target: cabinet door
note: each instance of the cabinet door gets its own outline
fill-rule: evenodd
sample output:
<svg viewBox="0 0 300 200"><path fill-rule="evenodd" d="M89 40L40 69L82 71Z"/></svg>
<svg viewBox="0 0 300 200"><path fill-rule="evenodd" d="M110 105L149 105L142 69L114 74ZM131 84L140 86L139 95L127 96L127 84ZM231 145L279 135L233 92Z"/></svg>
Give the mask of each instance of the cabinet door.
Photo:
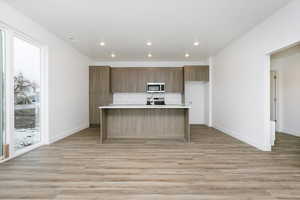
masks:
<svg viewBox="0 0 300 200"><path fill-rule="evenodd" d="M144 88L148 82L152 82L165 83L165 88L166 92L173 93L182 93L183 91L183 68L179 67L150 67L152 68L147 68L143 69L143 71L144 75L141 75L142 79L145 80L144 83Z"/></svg>
<svg viewBox="0 0 300 200"><path fill-rule="evenodd" d="M166 68L164 74L164 78L165 78L164 82L166 83L166 92L173 93L182 93L183 91L183 68Z"/></svg>
<svg viewBox="0 0 300 200"><path fill-rule="evenodd" d="M113 93L120 92L128 92L129 85L128 81L129 77L129 70L126 68L112 68L111 71L111 88Z"/></svg>
<svg viewBox="0 0 300 200"><path fill-rule="evenodd" d="M142 93L146 92L147 88L146 87L147 83L151 81L150 80L148 76L147 77L147 72L146 70L141 68L137 68L136 70L137 76L137 88L136 92L140 92Z"/></svg>
<svg viewBox="0 0 300 200"><path fill-rule="evenodd" d="M111 80L112 84L112 92L146 92L146 87L147 83L152 82L161 82L166 83L166 92L170 92L183 93L183 68L173 67L133 67L131 68L112 68L112 76Z"/></svg>
<svg viewBox="0 0 300 200"><path fill-rule="evenodd" d="M112 91L113 93L128 92L145 92L145 84L146 78L145 80L145 75L141 69L139 68L112 68L111 75L111 81Z"/></svg>
<svg viewBox="0 0 300 200"><path fill-rule="evenodd" d="M184 69L184 77L185 81L209 81L209 66L185 66Z"/></svg>
<svg viewBox="0 0 300 200"><path fill-rule="evenodd" d="M90 116L90 124L93 125L99 125L100 121L99 111L98 107L101 106L107 105L111 103L112 103L112 94L110 88L110 67L98 67L92 66L94 67L90 67L89 72L90 79L89 80L89 92L90 112L89 110Z"/></svg>

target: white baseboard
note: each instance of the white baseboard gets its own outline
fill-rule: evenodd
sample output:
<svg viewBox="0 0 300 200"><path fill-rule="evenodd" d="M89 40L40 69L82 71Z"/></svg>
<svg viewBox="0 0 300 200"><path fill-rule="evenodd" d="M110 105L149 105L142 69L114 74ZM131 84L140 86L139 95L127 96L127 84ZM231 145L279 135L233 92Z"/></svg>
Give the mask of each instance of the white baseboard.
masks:
<svg viewBox="0 0 300 200"><path fill-rule="evenodd" d="M295 136L300 137L300 132L294 130L283 128L282 129L281 127L280 132Z"/></svg>
<svg viewBox="0 0 300 200"><path fill-rule="evenodd" d="M236 132L219 125L215 123L212 126L218 130L235 138L252 146L260 150L265 151L271 151L271 146L267 147L266 145L259 143L258 142L253 140L253 139L246 136L241 133Z"/></svg>
<svg viewBox="0 0 300 200"><path fill-rule="evenodd" d="M210 124L205 123L189 123L189 125L200 125L209 127L213 127L208 125Z"/></svg>
<svg viewBox="0 0 300 200"><path fill-rule="evenodd" d="M80 126L70 130L67 130L59 134L59 135L52 138L50 138L49 144L51 144L63 139L76 133L85 129L89 128L89 123L84 123L86 124L83 124Z"/></svg>

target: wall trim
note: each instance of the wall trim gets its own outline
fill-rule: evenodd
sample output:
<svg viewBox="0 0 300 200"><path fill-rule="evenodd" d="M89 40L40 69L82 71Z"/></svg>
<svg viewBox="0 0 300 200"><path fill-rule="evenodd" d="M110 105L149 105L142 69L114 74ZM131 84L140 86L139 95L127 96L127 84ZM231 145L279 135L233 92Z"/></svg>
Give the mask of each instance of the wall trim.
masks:
<svg viewBox="0 0 300 200"><path fill-rule="evenodd" d="M281 128L280 131L281 132L285 134L291 135L295 136L300 137L300 132L294 130L283 128Z"/></svg>
<svg viewBox="0 0 300 200"><path fill-rule="evenodd" d="M85 123L80 126L73 129L67 130L60 133L59 135L52 138L50 138L49 143L50 144L52 144L61 140L76 133L88 128L89 128L89 123Z"/></svg>
<svg viewBox="0 0 300 200"><path fill-rule="evenodd" d="M251 138L250 138L246 136L241 133L239 133L236 131L231 130L220 125L219 124L213 123L213 128L214 128L220 131L237 139L254 147L262 151L271 151L271 146L269 146L269 147L263 144L259 143Z"/></svg>

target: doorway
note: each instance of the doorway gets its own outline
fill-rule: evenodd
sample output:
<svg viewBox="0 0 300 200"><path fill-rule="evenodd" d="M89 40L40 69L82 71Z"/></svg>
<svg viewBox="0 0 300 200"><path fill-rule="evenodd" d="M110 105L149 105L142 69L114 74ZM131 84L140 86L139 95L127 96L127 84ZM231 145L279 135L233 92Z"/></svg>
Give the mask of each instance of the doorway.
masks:
<svg viewBox="0 0 300 200"><path fill-rule="evenodd" d="M296 44L294 45L271 54L270 61L271 70L270 75L270 117L271 121L275 121L276 125L276 141L279 136L290 135L300 137L300 126L299 122L300 116L300 44Z"/></svg>

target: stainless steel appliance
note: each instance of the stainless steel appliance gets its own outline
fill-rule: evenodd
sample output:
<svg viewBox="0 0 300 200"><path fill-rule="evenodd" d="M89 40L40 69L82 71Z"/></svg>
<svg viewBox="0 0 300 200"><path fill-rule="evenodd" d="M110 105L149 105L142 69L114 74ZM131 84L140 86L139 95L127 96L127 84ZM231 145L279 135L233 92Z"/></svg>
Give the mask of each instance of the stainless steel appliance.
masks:
<svg viewBox="0 0 300 200"><path fill-rule="evenodd" d="M153 97L148 97L147 100L147 105L165 105L165 98L163 97L155 97L151 96Z"/></svg>
<svg viewBox="0 0 300 200"><path fill-rule="evenodd" d="M147 83L147 89L146 89L148 94L147 101L147 105L165 105L165 83Z"/></svg>
<svg viewBox="0 0 300 200"><path fill-rule="evenodd" d="M147 87L146 89L147 93L164 93L165 91L165 83L147 83Z"/></svg>

